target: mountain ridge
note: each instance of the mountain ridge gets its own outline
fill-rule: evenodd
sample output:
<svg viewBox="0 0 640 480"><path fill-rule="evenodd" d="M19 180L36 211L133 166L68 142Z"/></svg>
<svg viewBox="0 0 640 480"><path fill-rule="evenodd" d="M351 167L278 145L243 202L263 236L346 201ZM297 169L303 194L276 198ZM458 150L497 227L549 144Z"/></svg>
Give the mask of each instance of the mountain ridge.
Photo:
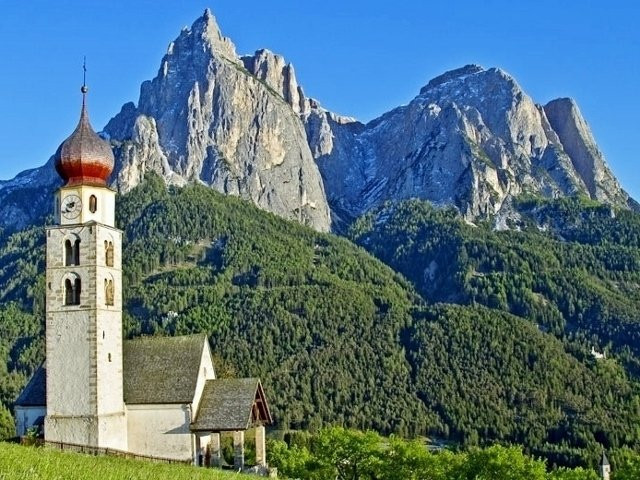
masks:
<svg viewBox="0 0 640 480"><path fill-rule="evenodd" d="M323 231L337 229L384 202L418 198L440 205L453 205L469 220L495 215L508 209L514 197L530 193L551 197L585 194L604 203L638 210L638 204L625 192L609 168L574 100L556 99L543 106L535 103L509 74L500 69L469 65L443 73L430 80L409 103L389 111L366 123L324 109L318 101L306 96L296 77L293 65L265 48L248 55L238 55L232 41L223 34L209 9L188 28L184 28L168 48L155 78L142 83L138 103L126 102L101 132L111 143L117 160L112 185L125 193L140 182L148 170L160 174L168 184L202 183L226 194L239 195L264 209ZM46 195L33 193L39 189L51 191L60 184L48 163L0 183L0 227L22 228L50 210Z"/></svg>
<svg viewBox="0 0 640 480"><path fill-rule="evenodd" d="M331 141L312 149L322 172L332 210L344 211L353 218L386 201L419 198L443 205L454 205L468 219L497 214L504 204L509 205L513 197L526 193L535 193L549 197L586 194L603 202L637 210L639 206L622 188L610 170L575 102L569 100L570 108L551 108L558 104L563 105L566 101L556 100L544 107L534 102L509 74L498 68L485 69L477 65L468 65L437 76L421 89L419 94L407 104L393 109L354 131L352 127L324 122L325 138L331 137ZM548 109L557 128L563 127L559 136L546 116ZM333 152L336 138L344 143ZM313 131L308 139L314 144Z"/></svg>

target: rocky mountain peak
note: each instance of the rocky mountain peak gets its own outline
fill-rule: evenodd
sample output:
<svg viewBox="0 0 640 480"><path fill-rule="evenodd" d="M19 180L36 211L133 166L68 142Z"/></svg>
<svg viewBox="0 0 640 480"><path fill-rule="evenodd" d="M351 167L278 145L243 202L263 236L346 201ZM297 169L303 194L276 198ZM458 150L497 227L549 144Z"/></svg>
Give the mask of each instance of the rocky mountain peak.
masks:
<svg viewBox="0 0 640 480"><path fill-rule="evenodd" d="M187 36L191 35L194 37L196 44L200 42L204 45L208 47L213 51L231 58L236 58L235 44L227 37L224 37L219 27L215 17L207 7L202 16L195 21L190 29L183 30L182 34Z"/></svg>
<svg viewBox="0 0 640 480"><path fill-rule="evenodd" d="M525 95L522 89L514 78L502 69L494 67L487 69L477 65L469 65L453 70L430 80L427 85L421 89L417 99L421 97L438 97L444 99L449 99L455 102L463 102L472 101L476 103L502 101L507 100L511 101L515 97L521 98ZM501 104L498 108L505 108Z"/></svg>
<svg viewBox="0 0 640 480"><path fill-rule="evenodd" d="M430 80L427 85L420 90L420 95L430 89L448 82L452 80L482 72L484 71L484 68L475 64L471 64L446 72Z"/></svg>
<svg viewBox="0 0 640 480"><path fill-rule="evenodd" d="M170 47L154 80L143 82L137 107L127 104L104 130L116 144L118 161L117 185L124 192L140 182L146 171L152 170L163 176L167 182L180 185L190 181L202 182L224 193L238 195L251 200L257 205L287 218L295 219L319 230L329 230L329 212L320 175L309 148L303 126L298 114L304 106L302 90L298 87L293 69L283 58L265 50L258 51L254 56L241 58L236 55L233 43L222 34L212 14L208 10L188 29L184 29Z"/></svg>
<svg viewBox="0 0 640 480"><path fill-rule="evenodd" d="M267 49L259 49L252 55L241 56L241 60L247 71L266 84L285 100L297 114L304 114L311 108L309 100L305 96L302 87L298 85L293 65L285 61L283 56L275 54Z"/></svg>
<svg viewBox="0 0 640 480"><path fill-rule="evenodd" d="M544 107L544 111L564 150L570 158L574 168L586 186L589 196L600 201L615 204L626 204L634 209L638 206L623 190L608 166L600 150L586 121L582 115L576 102L570 98L560 98L549 102Z"/></svg>
<svg viewBox="0 0 640 480"><path fill-rule="evenodd" d="M356 124L341 125L335 122L316 122L307 128L312 150L321 170L332 209L345 218L354 217L388 200L399 200L418 197L442 205L455 205L467 219L497 214L509 205L510 199L525 192L551 197L581 193L615 205L635 208L635 204L622 189L609 170L575 104L561 100L544 107L537 105L508 73L498 68L485 69L477 65L468 65L445 73L431 80L408 105L396 108L363 126Z"/></svg>

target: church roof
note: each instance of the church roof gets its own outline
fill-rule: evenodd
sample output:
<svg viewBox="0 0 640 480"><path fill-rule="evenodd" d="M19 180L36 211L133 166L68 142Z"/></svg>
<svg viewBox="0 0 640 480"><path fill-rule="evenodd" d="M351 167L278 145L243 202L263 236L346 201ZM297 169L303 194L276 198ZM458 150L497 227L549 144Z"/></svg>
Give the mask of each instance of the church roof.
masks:
<svg viewBox="0 0 640 480"><path fill-rule="evenodd" d="M36 406L46 406L46 369L43 363L36 371L33 376L27 384L16 401L16 405L25 407Z"/></svg>
<svg viewBox="0 0 640 480"><path fill-rule="evenodd" d="M123 342L124 365L123 372L124 401L128 404L168 404L191 403L194 398L199 370L204 347L207 338L204 334L196 335L172 337L143 337Z"/></svg>
<svg viewBox="0 0 640 480"><path fill-rule="evenodd" d="M204 345L207 340L205 334L173 337L143 337L123 342L124 367L123 376L124 402L131 404L174 404L191 403L194 398L196 386ZM43 364L35 373L17 400L16 406L46 406L46 369Z"/></svg>
<svg viewBox="0 0 640 480"><path fill-rule="evenodd" d="M245 430L250 427L253 422L258 422L262 424L272 424L272 419L260 381L256 378L231 378L229 379L220 379L208 380L205 385L195 421L191 425L191 431L230 431Z"/></svg>

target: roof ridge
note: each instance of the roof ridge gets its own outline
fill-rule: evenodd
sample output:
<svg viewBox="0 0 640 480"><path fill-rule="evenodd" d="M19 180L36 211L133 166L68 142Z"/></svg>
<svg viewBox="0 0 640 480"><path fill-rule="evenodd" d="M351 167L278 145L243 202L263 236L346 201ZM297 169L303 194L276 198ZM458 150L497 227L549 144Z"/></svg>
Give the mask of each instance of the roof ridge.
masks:
<svg viewBox="0 0 640 480"><path fill-rule="evenodd" d="M178 339L193 338L197 338L204 337L208 339L207 333L193 333L195 334L175 335L142 335L132 338L124 340L128 342L133 341L141 341L157 339Z"/></svg>

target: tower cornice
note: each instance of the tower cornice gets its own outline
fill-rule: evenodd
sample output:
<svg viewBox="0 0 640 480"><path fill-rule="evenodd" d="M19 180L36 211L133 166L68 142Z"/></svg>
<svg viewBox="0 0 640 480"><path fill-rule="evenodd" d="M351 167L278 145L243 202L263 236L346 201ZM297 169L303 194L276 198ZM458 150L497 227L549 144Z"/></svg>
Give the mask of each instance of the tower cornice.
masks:
<svg viewBox="0 0 640 480"><path fill-rule="evenodd" d="M86 222L82 223L70 224L62 224L48 225L44 227L45 231L54 230L66 229L73 230L77 230L78 227L90 227L99 226L110 230L114 232L120 233L124 233L122 230L114 226L93 220Z"/></svg>

